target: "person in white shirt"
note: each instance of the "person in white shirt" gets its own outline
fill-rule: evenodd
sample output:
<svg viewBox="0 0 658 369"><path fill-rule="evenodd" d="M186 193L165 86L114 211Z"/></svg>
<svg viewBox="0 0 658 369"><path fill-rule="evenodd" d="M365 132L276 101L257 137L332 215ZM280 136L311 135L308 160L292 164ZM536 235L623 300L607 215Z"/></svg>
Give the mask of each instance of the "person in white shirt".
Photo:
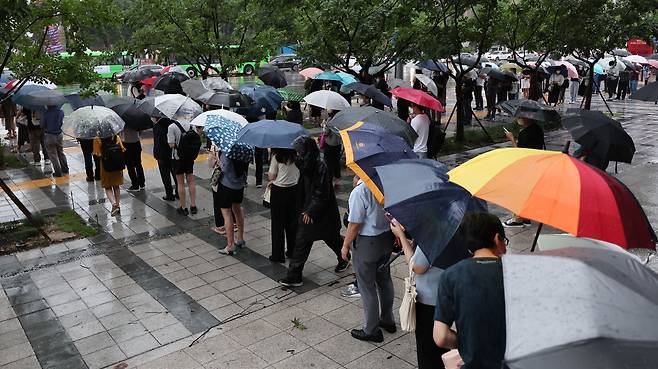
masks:
<svg viewBox="0 0 658 369"><path fill-rule="evenodd" d="M299 180L300 174L299 170L295 164L296 156L295 150L289 149L276 148L272 150L271 162L268 173L270 193L271 227L272 255L269 258L272 262L285 263L285 256L291 258L295 247L295 241L299 212L299 208L297 203L298 189L297 184ZM287 252L285 248L287 242Z"/></svg>
<svg viewBox="0 0 658 369"><path fill-rule="evenodd" d="M421 106L416 104L412 104L413 113L413 117L410 122L411 127L415 130L418 136L414 144L413 151L422 159L427 158L429 129L430 127L430 120L428 116L423 112Z"/></svg>

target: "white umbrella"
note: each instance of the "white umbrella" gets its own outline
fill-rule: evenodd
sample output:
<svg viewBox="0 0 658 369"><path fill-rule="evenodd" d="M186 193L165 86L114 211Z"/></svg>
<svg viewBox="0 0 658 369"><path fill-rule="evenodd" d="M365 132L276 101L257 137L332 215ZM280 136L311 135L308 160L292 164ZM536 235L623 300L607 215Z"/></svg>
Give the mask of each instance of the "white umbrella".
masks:
<svg viewBox="0 0 658 369"><path fill-rule="evenodd" d="M639 257L628 252L623 248L617 245L604 241L587 238L576 237L569 234L543 234L538 237L537 247L539 251L545 251L561 249L569 247L591 248L598 249L603 249L616 252L619 252L628 256L636 258L636 260L641 261Z"/></svg>
<svg viewBox="0 0 658 369"><path fill-rule="evenodd" d="M194 126L204 127L208 118L213 117L223 117L230 120L238 123L243 127L247 125L248 123L247 119L243 116L237 113L224 109L218 109L216 110L208 111L201 114L194 118L190 123L190 124Z"/></svg>
<svg viewBox="0 0 658 369"><path fill-rule="evenodd" d="M143 100L139 107L143 111L153 117L165 117L177 121L182 121L189 122L202 113L202 109L198 104L188 97L178 94L166 94L161 96L150 97Z"/></svg>
<svg viewBox="0 0 658 369"><path fill-rule="evenodd" d="M110 137L122 131L124 127L125 123L116 112L108 108L100 106L86 106L76 110L64 119L64 123L62 128L65 133L73 137L82 139L105 138Z"/></svg>
<svg viewBox="0 0 658 369"><path fill-rule="evenodd" d="M647 64L648 62L648 60L644 57L637 55L631 55L624 58L627 61L634 63L643 64Z"/></svg>
<svg viewBox="0 0 658 369"><path fill-rule="evenodd" d="M585 248L565 248L556 250L531 254L507 255L503 257L503 277L506 311L506 344L505 361L510 369L574 369L589 368L612 369L626 368L641 369L655 368L658 345L658 276L635 259L623 253L603 249Z"/></svg>
<svg viewBox="0 0 658 369"><path fill-rule="evenodd" d="M430 92L435 96L438 96L438 89L434 81L429 77L423 74L416 74L415 77L419 82L425 86L428 90Z"/></svg>
<svg viewBox="0 0 658 369"><path fill-rule="evenodd" d="M320 90L311 93L303 98L308 104L323 108L329 110L341 110L345 108L350 107L350 103L344 98L339 94L335 92L327 90Z"/></svg>
<svg viewBox="0 0 658 369"><path fill-rule="evenodd" d="M597 63L603 68L605 73L611 72L612 73L617 73L622 72L627 68L621 59L622 58L616 57L608 57L600 59ZM611 66L609 62L615 62L615 64Z"/></svg>

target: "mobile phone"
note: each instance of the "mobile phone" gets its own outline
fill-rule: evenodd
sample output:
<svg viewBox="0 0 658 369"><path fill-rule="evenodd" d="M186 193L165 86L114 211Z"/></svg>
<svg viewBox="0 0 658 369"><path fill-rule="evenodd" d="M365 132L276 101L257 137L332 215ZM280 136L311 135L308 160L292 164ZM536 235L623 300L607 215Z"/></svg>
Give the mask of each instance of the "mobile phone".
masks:
<svg viewBox="0 0 658 369"><path fill-rule="evenodd" d="M385 212L385 215L389 222L395 225L397 225L398 224L396 219L394 218L390 212Z"/></svg>
<svg viewBox="0 0 658 369"><path fill-rule="evenodd" d="M506 127L503 127L503 128L506 133L510 133L509 132Z"/></svg>

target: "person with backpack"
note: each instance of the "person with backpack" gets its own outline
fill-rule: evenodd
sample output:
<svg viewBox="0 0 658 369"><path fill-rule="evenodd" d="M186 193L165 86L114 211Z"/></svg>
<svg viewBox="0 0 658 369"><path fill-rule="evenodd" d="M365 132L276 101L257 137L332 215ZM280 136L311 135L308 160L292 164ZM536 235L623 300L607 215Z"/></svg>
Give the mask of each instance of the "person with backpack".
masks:
<svg viewBox="0 0 658 369"><path fill-rule="evenodd" d="M410 126L414 129L418 136L414 144L413 151L417 154L419 158L423 159L427 158L429 130L430 128L430 120L423 110L421 106L414 103L412 103L413 114L410 120Z"/></svg>
<svg viewBox="0 0 658 369"><path fill-rule="evenodd" d="M130 192L144 191L145 187L145 177L142 165L141 154L142 149L140 139L140 133L132 128L126 126L122 132L122 136L125 149L126 165L131 182L131 186L126 190Z"/></svg>
<svg viewBox="0 0 658 369"><path fill-rule="evenodd" d="M120 207L119 203L120 195L120 186L123 185L123 170L125 167L125 160L124 155L125 149L118 135L114 135L108 138L95 138L93 142L93 155L100 158L101 164L100 176L101 180L101 185L104 189L107 197L112 205L111 215L114 216L120 214Z"/></svg>
<svg viewBox="0 0 658 369"><path fill-rule="evenodd" d="M167 137L167 141L172 151L172 170L176 177L180 205L177 211L180 215L197 214L196 199L196 190L193 172L194 162L198 156L201 146L201 139L199 135L188 122L184 122L172 121L168 128ZM188 212L186 205L185 180L187 180L190 198L190 207Z"/></svg>

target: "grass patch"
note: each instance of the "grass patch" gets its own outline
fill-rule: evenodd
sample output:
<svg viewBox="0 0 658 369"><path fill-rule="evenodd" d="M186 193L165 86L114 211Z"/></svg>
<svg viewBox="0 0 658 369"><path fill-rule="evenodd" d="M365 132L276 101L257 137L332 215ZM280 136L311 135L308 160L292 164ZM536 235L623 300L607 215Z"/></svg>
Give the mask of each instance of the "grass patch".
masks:
<svg viewBox="0 0 658 369"><path fill-rule="evenodd" d="M9 168L18 169L24 168L28 165L22 161L12 154L5 154L4 159L4 164L6 168Z"/></svg>
<svg viewBox="0 0 658 369"><path fill-rule="evenodd" d="M291 320L293 327L301 331L306 330L307 328L301 320L297 318L293 318L295 319Z"/></svg>
<svg viewBox="0 0 658 369"><path fill-rule="evenodd" d="M74 233L85 238L96 235L97 231L92 227L86 224L74 210L68 210L61 213L55 215L53 219L53 223L60 231Z"/></svg>

